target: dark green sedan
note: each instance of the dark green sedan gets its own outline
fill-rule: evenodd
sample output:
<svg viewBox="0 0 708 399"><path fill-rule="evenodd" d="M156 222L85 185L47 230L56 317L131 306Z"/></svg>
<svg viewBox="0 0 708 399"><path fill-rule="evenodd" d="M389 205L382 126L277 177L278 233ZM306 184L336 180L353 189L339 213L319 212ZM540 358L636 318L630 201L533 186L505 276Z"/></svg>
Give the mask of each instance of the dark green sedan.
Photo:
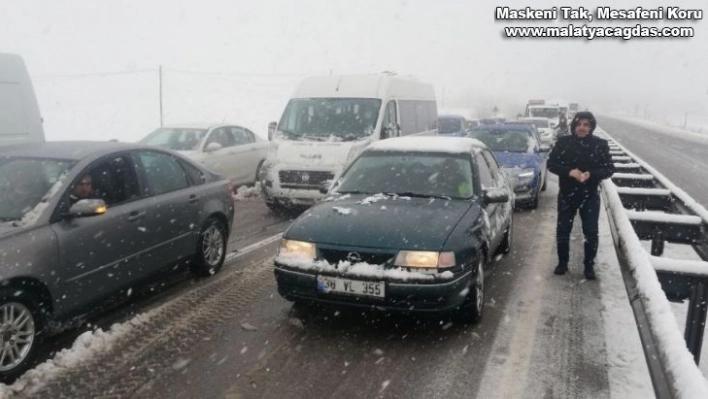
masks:
<svg viewBox="0 0 708 399"><path fill-rule="evenodd" d="M330 197L306 211L285 231L275 264L275 272L279 293L288 300L412 312L435 312L456 311L467 320L477 322L482 317L484 298L484 270L496 253L509 253L512 242L513 192L492 154L482 142L468 138L436 137L389 138L372 144L347 168L329 191Z"/></svg>

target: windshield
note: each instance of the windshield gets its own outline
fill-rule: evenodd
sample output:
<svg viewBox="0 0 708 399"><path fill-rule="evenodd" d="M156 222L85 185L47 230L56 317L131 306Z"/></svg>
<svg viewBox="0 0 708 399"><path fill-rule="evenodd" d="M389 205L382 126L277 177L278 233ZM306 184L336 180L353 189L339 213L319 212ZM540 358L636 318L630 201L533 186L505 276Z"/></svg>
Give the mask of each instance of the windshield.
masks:
<svg viewBox="0 0 708 399"><path fill-rule="evenodd" d="M473 184L471 164L468 156L461 155L426 153L409 153L369 152L359 157L343 176L340 184L336 191L342 193L359 193L370 194L387 193L411 196L461 198L470 198L473 193Z"/></svg>
<svg viewBox="0 0 708 399"><path fill-rule="evenodd" d="M541 107L539 108L530 108L529 111L530 116L548 118L557 118L559 114L559 108L555 107Z"/></svg>
<svg viewBox="0 0 708 399"><path fill-rule="evenodd" d="M284 134L281 138L296 140L316 140L321 141L333 139L346 140L355 140L367 137L374 133L382 101L378 99L344 98L311 98L309 99L293 99L289 101L277 129Z"/></svg>
<svg viewBox="0 0 708 399"><path fill-rule="evenodd" d="M143 143L150 145L162 147L177 151L185 151L198 150L201 142L205 136L207 131L206 129L178 128L161 128L148 135L143 141Z"/></svg>
<svg viewBox="0 0 708 399"><path fill-rule="evenodd" d="M6 158L0 160L0 222L20 221L24 218L49 194L51 189L69 169L72 165L71 161L26 158Z"/></svg>
<svg viewBox="0 0 708 399"><path fill-rule="evenodd" d="M448 117L442 117L438 119L438 129L439 133L443 134L458 133L464 131L462 120L458 118Z"/></svg>
<svg viewBox="0 0 708 399"><path fill-rule="evenodd" d="M534 146L534 139L530 132L518 130L498 129L484 129L482 130L474 130L470 133L470 137L480 140L491 150L497 152L511 152L528 153L533 152Z"/></svg>

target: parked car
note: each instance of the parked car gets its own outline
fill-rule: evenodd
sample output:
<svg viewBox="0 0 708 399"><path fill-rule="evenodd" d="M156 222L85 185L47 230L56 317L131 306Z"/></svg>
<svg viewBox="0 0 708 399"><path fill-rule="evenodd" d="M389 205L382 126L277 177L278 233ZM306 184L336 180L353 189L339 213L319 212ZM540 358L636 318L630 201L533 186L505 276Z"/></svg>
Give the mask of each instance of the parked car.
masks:
<svg viewBox="0 0 708 399"><path fill-rule="evenodd" d="M483 142L493 152L496 159L512 179L515 193L517 206L527 205L534 209L538 207L540 192L546 189L547 167L547 160L550 147L542 145L530 126L516 124L499 124L501 125L483 126L471 130L469 136Z"/></svg>
<svg viewBox="0 0 708 399"><path fill-rule="evenodd" d="M48 142L30 147L5 147L0 152L0 311L4 318L0 328L0 380L7 381L17 376L30 366L42 339L60 331L67 321L99 310L106 298L130 289L174 269L177 264L188 263L193 273L206 276L216 273L222 267L234 214L234 206L229 182L179 155L154 147L106 142Z"/></svg>
<svg viewBox="0 0 708 399"><path fill-rule="evenodd" d="M451 115L448 114L444 115L438 115L438 134L448 136L454 136L461 137L465 136L468 129L468 121L464 117L456 115Z"/></svg>
<svg viewBox="0 0 708 399"><path fill-rule="evenodd" d="M384 140L372 144L348 167L330 190L329 197L304 213L285 231L275 265L275 275L279 292L284 298L296 302L312 302L409 312L437 312L456 311L469 321L479 321L483 311L485 270L497 253L509 253L512 243L513 195L491 152L480 142L467 138L409 137Z"/></svg>
<svg viewBox="0 0 708 399"><path fill-rule="evenodd" d="M145 144L162 147L177 151L199 163L206 168L231 180L237 186L253 184L259 180L260 170L266 158L270 142L261 138L248 129L240 126L223 124L216 125L200 124L183 124L160 128L151 133L140 142Z"/></svg>

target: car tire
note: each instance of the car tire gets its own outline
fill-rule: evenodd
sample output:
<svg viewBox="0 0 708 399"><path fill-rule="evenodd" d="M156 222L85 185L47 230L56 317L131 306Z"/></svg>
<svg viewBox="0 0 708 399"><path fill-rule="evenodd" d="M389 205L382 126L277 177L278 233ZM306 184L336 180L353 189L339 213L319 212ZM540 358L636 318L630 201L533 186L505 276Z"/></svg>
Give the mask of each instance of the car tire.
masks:
<svg viewBox="0 0 708 399"><path fill-rule="evenodd" d="M35 299L29 292L19 289L5 288L0 291L0 313L2 317L0 324L0 357L2 361L0 365L0 382L10 383L32 366L44 338L45 318ZM10 342L13 359L4 347ZM12 315L9 321L5 315ZM18 342L18 340L28 341L30 342Z"/></svg>
<svg viewBox="0 0 708 399"><path fill-rule="evenodd" d="M228 239L227 234L227 230L222 221L212 217L208 219L200 231L197 243L197 252L190 266L191 272L198 276L206 277L216 274L222 267L225 259Z"/></svg>
<svg viewBox="0 0 708 399"><path fill-rule="evenodd" d="M264 163L264 161L260 161L260 162L257 167L255 176L254 185L258 183L259 182L264 182L265 180L265 176L262 176L262 172L263 172L262 168Z"/></svg>
<svg viewBox="0 0 708 399"><path fill-rule="evenodd" d="M534 210L538 208L540 199L540 189L538 189L532 201L530 202L529 207L530 209Z"/></svg>
<svg viewBox="0 0 708 399"><path fill-rule="evenodd" d="M271 198L266 198L265 203L268 208L272 214L279 216L285 215L287 212L287 208L279 201L275 199Z"/></svg>
<svg viewBox="0 0 708 399"><path fill-rule="evenodd" d="M547 187L547 173L544 177L543 183L541 189L541 191L546 191Z"/></svg>
<svg viewBox="0 0 708 399"><path fill-rule="evenodd" d="M506 231L503 239L497 250L497 254L506 254L510 253L512 249L513 239L513 216Z"/></svg>
<svg viewBox="0 0 708 399"><path fill-rule="evenodd" d="M484 274L485 258L484 256L480 256L477 262L477 275L476 280L472 285L469 295L469 304L465 313L466 313L468 322L475 324L481 322L483 316L484 304Z"/></svg>

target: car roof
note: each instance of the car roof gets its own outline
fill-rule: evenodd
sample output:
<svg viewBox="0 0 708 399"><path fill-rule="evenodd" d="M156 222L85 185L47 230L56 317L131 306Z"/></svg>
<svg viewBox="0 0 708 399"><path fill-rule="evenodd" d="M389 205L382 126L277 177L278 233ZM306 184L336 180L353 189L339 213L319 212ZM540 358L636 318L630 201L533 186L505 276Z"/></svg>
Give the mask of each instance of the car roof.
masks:
<svg viewBox="0 0 708 399"><path fill-rule="evenodd" d="M89 156L95 155L99 156L109 154L113 152L127 150L143 148L154 148L146 146L132 143L109 142L101 141L58 141L54 142L47 142L38 144L10 146L0 149L0 156L21 157L73 160L77 161Z"/></svg>
<svg viewBox="0 0 708 399"><path fill-rule="evenodd" d="M462 137L428 136L419 137L405 137L393 138L377 141L367 147L367 151L390 151L411 152L434 153L445 153L458 154L470 152L474 148L482 149L487 147L480 141L472 138Z"/></svg>

